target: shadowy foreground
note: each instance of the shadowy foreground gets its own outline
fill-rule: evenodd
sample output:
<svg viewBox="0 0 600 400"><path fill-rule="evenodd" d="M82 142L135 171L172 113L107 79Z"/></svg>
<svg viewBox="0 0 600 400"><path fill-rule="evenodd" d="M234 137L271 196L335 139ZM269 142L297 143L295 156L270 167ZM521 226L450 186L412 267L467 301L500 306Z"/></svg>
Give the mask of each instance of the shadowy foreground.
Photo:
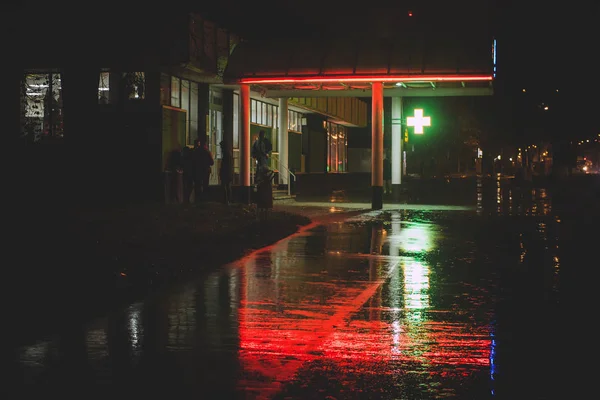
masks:
<svg viewBox="0 0 600 400"><path fill-rule="evenodd" d="M167 206L160 204L150 204L104 208L81 208L31 209L21 215L16 226L12 227L13 252L11 274L12 305L8 305L15 328L10 331L16 341L25 342L36 339L72 323L79 323L136 298L146 295L171 282L209 272L215 267L234 260L253 250L273 243L297 231L298 227L311 222L308 218L286 212L272 211L267 221L258 222L254 207L241 205L227 206L213 202L196 205Z"/></svg>

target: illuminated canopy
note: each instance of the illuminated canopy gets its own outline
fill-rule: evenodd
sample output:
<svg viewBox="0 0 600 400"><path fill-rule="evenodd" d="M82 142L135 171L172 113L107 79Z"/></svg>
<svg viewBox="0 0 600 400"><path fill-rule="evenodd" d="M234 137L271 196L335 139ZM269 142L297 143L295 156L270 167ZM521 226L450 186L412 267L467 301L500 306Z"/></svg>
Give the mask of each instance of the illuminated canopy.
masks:
<svg viewBox="0 0 600 400"><path fill-rule="evenodd" d="M415 38L370 40L366 39L307 41L266 41L244 42L237 45L230 57L224 75L224 84L248 83L267 97L315 97L319 96L348 97L371 97L371 82L384 82L385 96L471 96L492 94L493 62L489 49L491 41L481 37L456 37L440 35L435 41Z"/></svg>

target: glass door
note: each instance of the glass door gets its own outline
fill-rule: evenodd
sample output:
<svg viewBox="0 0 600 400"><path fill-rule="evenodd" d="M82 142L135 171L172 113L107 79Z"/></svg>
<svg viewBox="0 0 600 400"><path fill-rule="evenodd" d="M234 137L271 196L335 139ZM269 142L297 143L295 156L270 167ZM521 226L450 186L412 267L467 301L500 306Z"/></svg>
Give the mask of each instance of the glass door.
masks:
<svg viewBox="0 0 600 400"><path fill-rule="evenodd" d="M218 172L221 156L221 151L219 143L222 139L222 111L210 110L209 119L209 124L210 128L208 134L208 146L213 156L214 163L209 181L211 185L215 185L219 184L219 179Z"/></svg>

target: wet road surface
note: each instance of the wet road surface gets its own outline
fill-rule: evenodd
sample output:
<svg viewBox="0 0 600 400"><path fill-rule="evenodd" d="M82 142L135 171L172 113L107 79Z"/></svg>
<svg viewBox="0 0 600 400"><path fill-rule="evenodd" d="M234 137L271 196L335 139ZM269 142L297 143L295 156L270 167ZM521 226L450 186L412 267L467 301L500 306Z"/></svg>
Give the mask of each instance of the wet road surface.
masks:
<svg viewBox="0 0 600 400"><path fill-rule="evenodd" d="M9 381L34 391L103 385L130 389L139 395L157 394L160 390L193 394L194 398L221 399L422 399L555 398L563 386L560 332L557 321L561 270L560 217L552 213L552 203L545 190L504 187L481 189L471 207L388 206L380 212L358 211L346 216L343 208L307 208L314 216L325 211L331 216L289 238L219 269L208 277L164 292L84 326L68 327L53 338L11 351Z"/></svg>

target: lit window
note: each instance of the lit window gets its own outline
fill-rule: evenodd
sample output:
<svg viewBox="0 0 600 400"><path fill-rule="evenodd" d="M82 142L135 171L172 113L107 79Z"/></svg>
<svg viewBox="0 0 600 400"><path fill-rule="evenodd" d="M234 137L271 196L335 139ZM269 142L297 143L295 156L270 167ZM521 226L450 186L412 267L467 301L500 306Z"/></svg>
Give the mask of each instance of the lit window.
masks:
<svg viewBox="0 0 600 400"><path fill-rule="evenodd" d="M123 74L124 84L125 91L127 99L145 99L145 76L144 72L128 72Z"/></svg>
<svg viewBox="0 0 600 400"><path fill-rule="evenodd" d="M326 123L327 131L327 142L328 146L327 151L327 172L347 172L347 128L341 125L330 123Z"/></svg>
<svg viewBox="0 0 600 400"><path fill-rule="evenodd" d="M171 106L179 108L181 106L180 91L180 79L176 77L172 76L171 79Z"/></svg>
<svg viewBox="0 0 600 400"><path fill-rule="evenodd" d="M100 104L108 104L110 101L109 95L110 87L109 82L110 76L109 72L101 72L99 77L98 94L98 100Z"/></svg>
<svg viewBox="0 0 600 400"><path fill-rule="evenodd" d="M34 142L45 137L63 137L62 124L63 111L62 106L62 95L61 78L60 74L27 74L23 82L23 92L21 114L23 118L21 128L24 136L30 137Z"/></svg>

